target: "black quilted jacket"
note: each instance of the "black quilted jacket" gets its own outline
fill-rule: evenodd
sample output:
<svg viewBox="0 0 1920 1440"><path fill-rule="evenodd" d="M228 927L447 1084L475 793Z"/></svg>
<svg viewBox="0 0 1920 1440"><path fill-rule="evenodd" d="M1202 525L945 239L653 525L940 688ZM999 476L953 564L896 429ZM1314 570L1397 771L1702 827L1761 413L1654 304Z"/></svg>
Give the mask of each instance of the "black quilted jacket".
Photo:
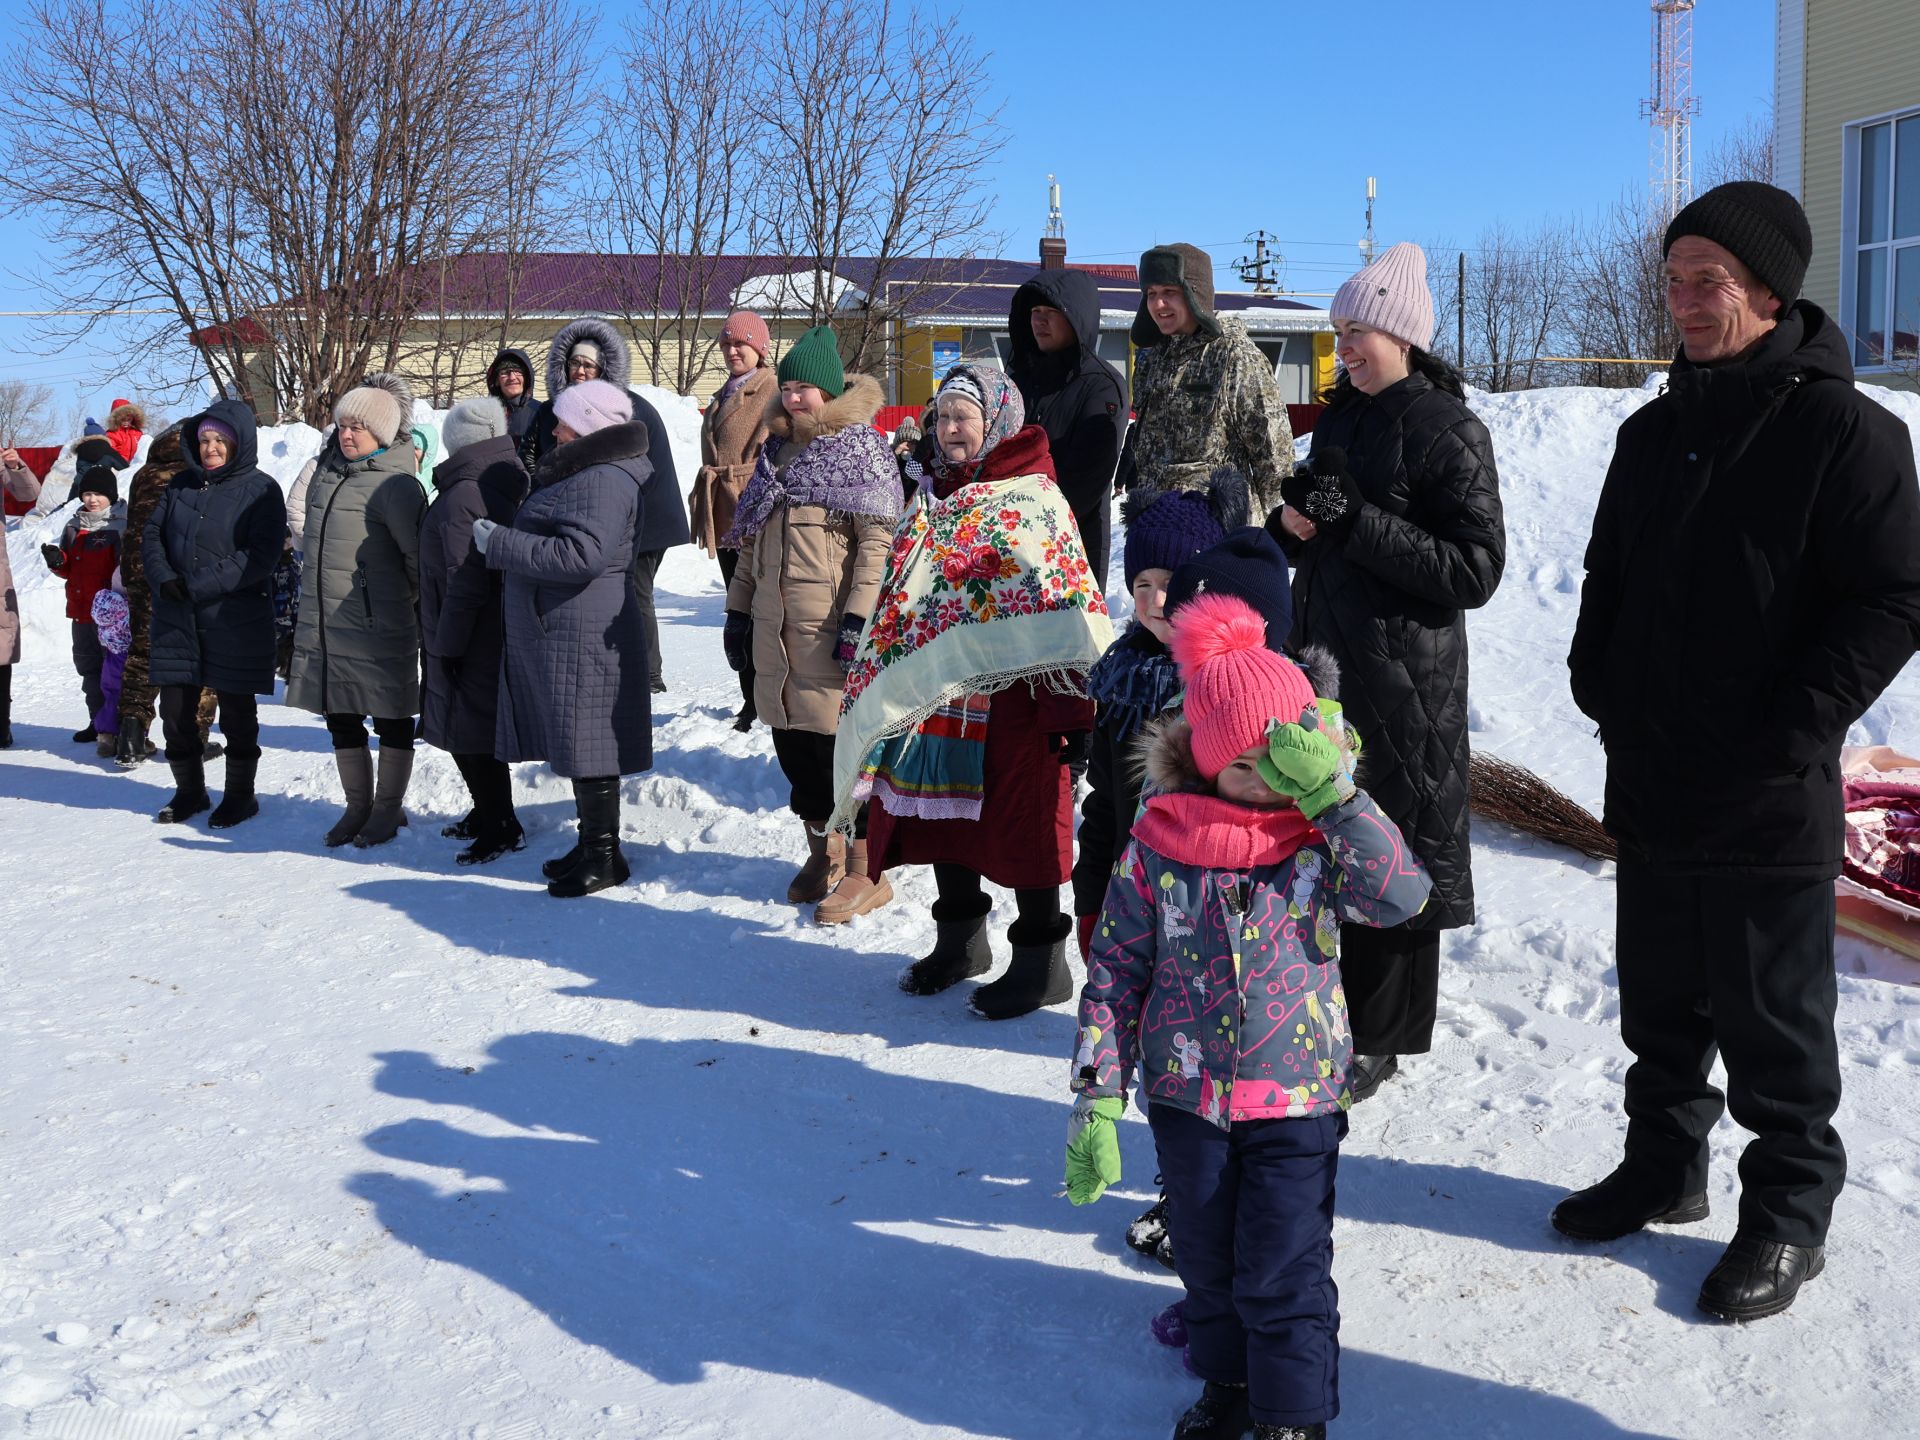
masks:
<svg viewBox="0 0 1920 1440"><path fill-rule="evenodd" d="M1344 713L1364 741L1359 781L1400 828L1433 877L1433 898L1409 928L1442 929L1470 925L1474 915L1469 836L1468 649L1463 611L1486 604L1497 588L1506 558L1504 524L1492 444L1485 426L1460 402L1417 373L1372 397L1357 392L1322 415L1313 435L1314 446L1341 446L1365 501L1344 542L1319 539L1293 548L1294 648L1314 643L1330 650L1341 667Z"/></svg>

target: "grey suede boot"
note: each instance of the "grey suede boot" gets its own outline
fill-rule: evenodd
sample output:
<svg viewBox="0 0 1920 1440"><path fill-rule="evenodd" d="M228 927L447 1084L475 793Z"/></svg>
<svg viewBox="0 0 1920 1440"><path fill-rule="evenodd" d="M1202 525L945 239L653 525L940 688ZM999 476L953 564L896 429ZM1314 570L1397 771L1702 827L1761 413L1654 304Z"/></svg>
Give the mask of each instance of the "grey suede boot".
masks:
<svg viewBox="0 0 1920 1440"><path fill-rule="evenodd" d="M389 842L408 821L402 805L410 779L414 755L412 750L383 745L379 749L378 780L368 818L352 841L356 847L364 848Z"/></svg>
<svg viewBox="0 0 1920 1440"><path fill-rule="evenodd" d="M352 748L335 750L334 755L345 795L346 809L342 817L325 835L325 844L330 848L337 848L351 842L368 820L373 800L373 775L371 754L364 745Z"/></svg>

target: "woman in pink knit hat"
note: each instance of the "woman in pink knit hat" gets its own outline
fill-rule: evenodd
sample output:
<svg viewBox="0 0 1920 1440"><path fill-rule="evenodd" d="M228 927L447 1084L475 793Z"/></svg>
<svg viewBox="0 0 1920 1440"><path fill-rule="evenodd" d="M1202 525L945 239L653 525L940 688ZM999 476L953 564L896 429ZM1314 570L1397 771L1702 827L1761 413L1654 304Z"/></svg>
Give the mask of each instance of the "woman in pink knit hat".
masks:
<svg viewBox="0 0 1920 1440"><path fill-rule="evenodd" d="M1429 350L1435 323L1424 253L1413 243L1395 244L1340 287L1330 307L1342 369L1313 434L1312 457L1281 488L1285 504L1267 523L1294 563L1294 644L1324 646L1340 664L1346 712L1367 743L1366 786L1433 875L1434 900L1418 918L1389 930L1355 928L1343 936L1342 963L1353 1029L1355 1102L1365 1099L1398 1068L1398 1056L1429 1051L1437 1012L1440 932L1470 924L1474 916L1469 837L1467 700L1468 654L1464 612L1487 603L1500 581L1505 559L1504 524L1492 444L1486 429L1466 406L1461 376Z"/></svg>

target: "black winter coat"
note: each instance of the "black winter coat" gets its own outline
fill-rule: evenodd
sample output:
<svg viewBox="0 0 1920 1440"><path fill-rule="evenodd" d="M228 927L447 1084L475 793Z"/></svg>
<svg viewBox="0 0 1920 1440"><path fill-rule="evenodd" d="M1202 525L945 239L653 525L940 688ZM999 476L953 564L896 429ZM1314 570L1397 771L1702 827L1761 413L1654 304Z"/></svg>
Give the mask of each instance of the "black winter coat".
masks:
<svg viewBox="0 0 1920 1440"><path fill-rule="evenodd" d="M145 527L141 545L145 578L153 599L148 675L153 686L192 685L233 693L271 695L275 680L275 634L271 578L287 533L286 503L278 482L257 467L256 423L252 412L238 401L223 399L181 425L185 467L166 488ZM209 418L223 422L235 435L233 458L219 471L206 472L198 459L198 430ZM185 582L190 599L176 602L160 592L175 577Z"/></svg>
<svg viewBox="0 0 1920 1440"><path fill-rule="evenodd" d="M667 431L654 407L632 390L627 391L633 410L632 420L645 425L650 438L647 459L652 468L642 492L642 530L636 541L635 557L689 543L692 539L685 500L677 477ZM556 419L551 399L540 404L531 432L532 446L523 448L523 455L532 454L528 468L537 470L538 462L557 446L553 436Z"/></svg>
<svg viewBox="0 0 1920 1440"><path fill-rule="evenodd" d="M529 486L511 435L479 441L455 452L435 469L437 495L422 517L419 560L422 637L426 658L420 730L427 742L451 753L491 755L494 749L504 626L502 607L503 579L472 546L473 522L482 517L510 527Z"/></svg>
<svg viewBox="0 0 1920 1440"><path fill-rule="evenodd" d="M1499 584L1505 561L1504 520L1490 435L1465 404L1417 373L1371 397L1357 390L1324 413L1313 433L1314 448L1343 447L1364 502L1343 541L1321 538L1295 547L1293 648L1323 645L1339 663L1344 713L1363 743L1359 782L1400 828L1433 879L1428 907L1406 926L1421 930L1463 927L1474 920L1469 809L1468 650L1464 611L1487 604Z"/></svg>
<svg viewBox="0 0 1920 1440"><path fill-rule="evenodd" d="M1016 290L1011 305L1009 374L1021 392L1028 422L1041 425L1047 433L1059 486L1073 510L1091 566L1104 588L1108 566L1113 480L1129 418L1127 379L1097 355L1100 315L1099 292L1093 276L1079 269L1043 270ZM1080 343L1076 349L1048 355L1032 340L1031 313L1037 304L1064 312Z"/></svg>
<svg viewBox="0 0 1920 1440"><path fill-rule="evenodd" d="M1129 749L1139 729L1124 734L1111 706L1100 704L1088 742L1087 789L1082 805L1072 877L1075 916L1097 915L1101 911L1112 870L1126 850L1139 808L1142 774ZM1167 656L1166 647L1144 627L1136 624L1114 642L1115 649L1129 651L1136 660Z"/></svg>
<svg viewBox="0 0 1920 1440"><path fill-rule="evenodd" d="M1676 359L1666 391L1622 424L1597 510L1569 667L1575 703L1598 723L1609 760L1604 822L1626 852L1681 873L1724 872L1809 880L1837 876L1844 847L1839 752L1847 732L1920 645L1920 516L1912 438L1898 418L1854 389L1847 339L1819 308L1801 300L1745 361L1701 367Z"/></svg>

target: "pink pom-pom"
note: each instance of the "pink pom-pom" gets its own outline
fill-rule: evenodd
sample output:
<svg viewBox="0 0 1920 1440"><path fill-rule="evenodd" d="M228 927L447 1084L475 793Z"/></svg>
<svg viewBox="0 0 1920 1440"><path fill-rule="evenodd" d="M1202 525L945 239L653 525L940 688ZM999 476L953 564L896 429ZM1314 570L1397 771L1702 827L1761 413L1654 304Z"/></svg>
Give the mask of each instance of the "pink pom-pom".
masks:
<svg viewBox="0 0 1920 1440"><path fill-rule="evenodd" d="M1225 593L1201 593L1181 607L1174 618L1171 651L1180 672L1189 683L1198 667L1227 654L1266 648L1266 621L1244 599Z"/></svg>

